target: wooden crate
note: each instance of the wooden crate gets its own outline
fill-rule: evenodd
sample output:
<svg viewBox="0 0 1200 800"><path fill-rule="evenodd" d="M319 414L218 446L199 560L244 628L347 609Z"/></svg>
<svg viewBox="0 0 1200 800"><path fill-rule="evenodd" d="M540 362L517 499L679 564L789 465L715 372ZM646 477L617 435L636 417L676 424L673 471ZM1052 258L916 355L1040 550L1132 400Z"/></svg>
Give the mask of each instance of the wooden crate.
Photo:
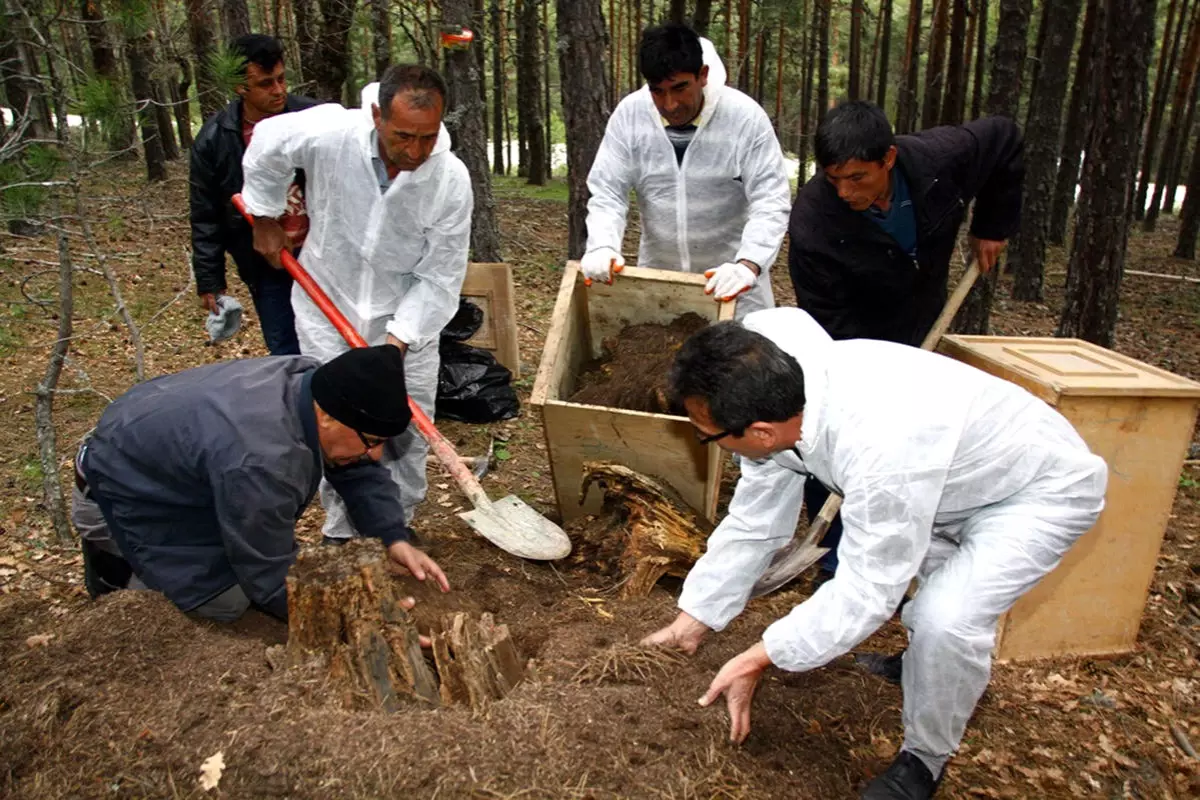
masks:
<svg viewBox="0 0 1200 800"><path fill-rule="evenodd" d="M940 352L1022 386L1060 411L1076 428L1093 452L1104 458L1110 468L1105 508L1096 526L1074 545L1059 566L1019 601L1001 621L996 646L997 659L1012 660L1065 655L1099 655L1125 653L1133 648L1200 403L1200 384L1089 343L1072 339L951 336L943 338Z"/></svg>
<svg viewBox="0 0 1200 800"><path fill-rule="evenodd" d="M469 262L460 294L482 309L484 316L483 324L475 335L466 344L491 352L499 363L508 368L515 380L519 377L520 367L511 265L504 263Z"/></svg>
<svg viewBox="0 0 1200 800"><path fill-rule="evenodd" d="M602 339L617 335L623 328L642 323L668 323L690 311L714 321L734 318L734 303L716 303L701 291L706 279L701 275L627 266L611 286L598 283L586 288L577 262L571 261L565 270L530 402L541 410L557 501L564 521L600 510L600 493L594 486L582 503L579 496L583 461L612 461L667 482L697 511L714 519L724 458L717 444L700 445L687 418L569 402L584 362L602 355Z"/></svg>

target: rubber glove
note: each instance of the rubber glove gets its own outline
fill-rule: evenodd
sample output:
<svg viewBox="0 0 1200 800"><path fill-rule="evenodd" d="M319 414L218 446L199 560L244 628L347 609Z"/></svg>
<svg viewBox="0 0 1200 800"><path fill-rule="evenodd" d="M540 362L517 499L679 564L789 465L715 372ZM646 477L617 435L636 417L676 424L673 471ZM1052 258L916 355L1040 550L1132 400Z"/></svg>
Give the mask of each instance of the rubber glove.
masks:
<svg viewBox="0 0 1200 800"><path fill-rule="evenodd" d="M608 284L612 283L613 273L618 273L622 271L625 262L620 253L610 247L601 247L584 254L580 263L585 279L585 285L590 286L594 280L602 281Z"/></svg>
<svg viewBox="0 0 1200 800"><path fill-rule="evenodd" d="M727 302L753 287L757 281L757 277L753 270L741 263L725 263L704 273L705 277L709 279L705 287L705 293L714 295L714 299L723 302Z"/></svg>

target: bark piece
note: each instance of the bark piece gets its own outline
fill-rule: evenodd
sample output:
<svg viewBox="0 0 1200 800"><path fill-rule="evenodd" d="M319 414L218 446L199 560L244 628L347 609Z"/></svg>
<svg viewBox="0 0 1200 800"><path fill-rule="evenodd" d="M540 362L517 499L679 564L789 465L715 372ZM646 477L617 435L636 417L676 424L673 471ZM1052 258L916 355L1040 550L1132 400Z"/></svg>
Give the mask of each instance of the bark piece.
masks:
<svg viewBox="0 0 1200 800"><path fill-rule="evenodd" d="M628 541L619 559L620 569L626 577L622 587L622 597L643 597L648 595L659 579L665 575L682 578L704 551L706 540L714 527L689 506L669 487L657 480L620 465L607 462L584 462L580 496L585 496L593 482L599 482L603 492L605 511L622 516Z"/></svg>

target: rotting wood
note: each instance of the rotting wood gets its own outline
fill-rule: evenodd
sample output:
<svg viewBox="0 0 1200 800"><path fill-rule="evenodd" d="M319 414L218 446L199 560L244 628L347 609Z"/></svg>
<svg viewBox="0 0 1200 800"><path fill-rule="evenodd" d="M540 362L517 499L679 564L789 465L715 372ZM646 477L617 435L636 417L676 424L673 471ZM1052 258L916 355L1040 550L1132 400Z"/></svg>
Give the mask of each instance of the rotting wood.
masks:
<svg viewBox="0 0 1200 800"><path fill-rule="evenodd" d="M285 663L289 666L311 665L316 659L327 665L330 685L348 707L375 707L394 713L410 700L431 705L462 704L477 708L505 695L523 676L523 662L505 627L485 613L476 618L462 611L442 616L441 629L431 631L432 659L422 649L417 625L404 603L408 592L403 582L388 572L376 542L352 542L340 548L323 548L301 556L288 578L289 632Z"/></svg>
<svg viewBox="0 0 1200 800"><path fill-rule="evenodd" d="M624 579L621 592L623 597L643 597L648 595L659 579L666 575L682 578L701 555L713 526L663 483L623 466L607 462L584 462L580 492L582 498L594 482L602 491L604 512L621 514L629 538L619 560Z"/></svg>

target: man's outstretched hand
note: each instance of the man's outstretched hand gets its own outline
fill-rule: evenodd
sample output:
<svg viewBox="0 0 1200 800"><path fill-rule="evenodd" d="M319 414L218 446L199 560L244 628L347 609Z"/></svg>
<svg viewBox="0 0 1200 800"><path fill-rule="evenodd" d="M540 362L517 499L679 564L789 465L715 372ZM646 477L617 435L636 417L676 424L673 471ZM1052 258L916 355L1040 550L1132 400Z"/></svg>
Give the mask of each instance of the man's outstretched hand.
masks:
<svg viewBox="0 0 1200 800"><path fill-rule="evenodd" d="M422 581L432 578L442 592L450 592L450 586L444 573L435 561L422 551L406 541L398 541L390 545L387 549L389 561L389 569L395 572L407 572Z"/></svg>
<svg viewBox="0 0 1200 800"><path fill-rule="evenodd" d="M726 699L730 722L730 742L736 744L744 742L751 729L751 709L754 693L762 674L772 663L766 652L764 645L761 641L727 662L721 669L704 695L698 701L702 707L707 707L723 694Z"/></svg>
<svg viewBox="0 0 1200 800"><path fill-rule="evenodd" d="M676 649L690 655L695 653L707 632L709 628L685 612L680 612L676 620L669 625L643 638L640 643L644 647L658 646Z"/></svg>

